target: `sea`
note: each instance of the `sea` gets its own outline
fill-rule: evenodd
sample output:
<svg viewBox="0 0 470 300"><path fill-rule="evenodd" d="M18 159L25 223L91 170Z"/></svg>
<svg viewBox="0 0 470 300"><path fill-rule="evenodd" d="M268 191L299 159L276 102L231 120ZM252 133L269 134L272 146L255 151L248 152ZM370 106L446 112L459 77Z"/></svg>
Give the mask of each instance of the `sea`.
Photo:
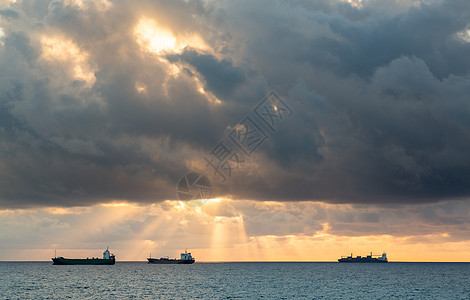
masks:
<svg viewBox="0 0 470 300"><path fill-rule="evenodd" d="M68 266L54 265L50 262L0 262L0 299L470 299L470 263L408 263L364 264L271 262L201 263L197 262L191 265L153 265L142 262L119 262L110 266Z"/></svg>

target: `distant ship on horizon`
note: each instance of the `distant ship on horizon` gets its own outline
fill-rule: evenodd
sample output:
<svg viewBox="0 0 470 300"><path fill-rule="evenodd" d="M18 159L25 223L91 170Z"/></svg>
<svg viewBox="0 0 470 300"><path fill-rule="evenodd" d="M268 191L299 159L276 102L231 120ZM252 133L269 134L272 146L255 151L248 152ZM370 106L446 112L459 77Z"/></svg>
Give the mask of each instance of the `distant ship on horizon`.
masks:
<svg viewBox="0 0 470 300"><path fill-rule="evenodd" d="M56 257L52 258L53 264L54 265L114 265L115 263L115 255L110 253L107 246L107 248L103 253L103 257L102 259L98 258L94 258L78 259L59 257Z"/></svg>
<svg viewBox="0 0 470 300"><path fill-rule="evenodd" d="M171 259L168 257L163 257L158 259L154 258L151 258L151 254L149 258L147 258L149 264L192 264L196 261L195 260L192 256L190 252L189 254L186 249L185 252L180 254L181 255L180 259L173 258Z"/></svg>
<svg viewBox="0 0 470 300"><path fill-rule="evenodd" d="M385 252L381 255L383 256L377 255L373 255L371 251L371 253L365 257L357 256L355 257L354 258L352 252L350 256L342 256L339 260L338 258L338 262L343 263L388 263L388 261L387 256Z"/></svg>

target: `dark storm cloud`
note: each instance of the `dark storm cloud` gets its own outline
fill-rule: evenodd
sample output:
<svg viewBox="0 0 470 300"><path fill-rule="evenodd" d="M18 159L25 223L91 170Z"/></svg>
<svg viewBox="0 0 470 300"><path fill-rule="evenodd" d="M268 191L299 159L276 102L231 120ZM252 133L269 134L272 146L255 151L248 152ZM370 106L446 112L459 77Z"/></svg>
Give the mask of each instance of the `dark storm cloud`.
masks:
<svg viewBox="0 0 470 300"><path fill-rule="evenodd" d="M203 77L206 82L206 86L218 97L224 99L231 95L231 94L235 88L245 81L244 73L238 68L233 66L232 62L225 59L218 61L213 55L207 54L201 54L194 50L188 49L178 56L178 58L194 67L199 74Z"/></svg>
<svg viewBox="0 0 470 300"><path fill-rule="evenodd" d="M295 78L302 82L292 84L289 91L290 99L296 113L293 120L270 140L266 154L272 159L262 163L267 173L259 172L259 181L248 180L235 186L247 198L250 190L239 186L259 187L255 198L283 199L288 197L324 199L331 201L387 202L392 201L426 201L469 196L469 161L465 153L469 150L468 95L469 85L468 70L463 53L469 53L469 43L457 38L457 33L468 29L469 2L458 1L412 7L403 13L379 14L380 8L364 6L361 10L363 17L354 19L341 17L342 11L330 12L324 10L303 11L299 16L307 15L311 18L292 20L287 17L298 9L284 3L267 8L272 20L261 19L265 13L256 11L258 19L240 23L254 25L256 31L266 30L261 34L248 35L246 48L258 51L247 51L256 68L265 70L264 74L272 83L281 86ZM309 23L310 32L294 26L305 22ZM324 100L322 107L315 106L319 94ZM276 162L280 169L270 167L268 162ZM309 63L313 70L305 70L305 63ZM263 22L270 23L270 28L263 27ZM285 19L290 20L291 26L286 26ZM265 45L277 45L274 49Z"/></svg>
<svg viewBox="0 0 470 300"><path fill-rule="evenodd" d="M424 4L418 7L411 7L407 13L379 20L373 9L364 8L369 17L363 19L363 22L353 22L345 20L341 22L328 22L333 30L346 38L346 47L338 47L332 51L334 55L341 57L341 65L339 69L347 74L371 74L379 66L384 65L401 56L415 56L424 60L429 66L434 74L440 78L445 78L451 74L458 75L467 75L469 66L468 61L459 59L469 51L469 44L459 42L453 34L467 27L470 15L468 1L445 1L439 5L428 5Z"/></svg>
<svg viewBox="0 0 470 300"><path fill-rule="evenodd" d="M211 175L217 194L229 194L234 198L289 200L316 200L332 202L421 202L468 197L470 190L470 112L469 35L470 5L468 1L432 1L414 5L403 2L363 2L360 8L341 1L302 1L291 3L281 1L231 2L140 1L129 5L119 2L30 1L13 3L1 8L0 66L0 203L4 206L57 205L82 205L119 199L148 202L174 198L177 180L188 171L199 170ZM256 153L224 184L218 184L209 167L204 170L204 158L224 135L254 108L270 89L274 89L285 99L294 112ZM142 17L153 19L161 26L172 29L177 37L198 34L209 47L203 50L190 45L180 52L157 55L148 51L136 41L135 27ZM62 53L48 53L56 39L65 42ZM364 215L364 220L374 220L374 215ZM175 75L172 66L182 70ZM207 94L200 93L201 84Z"/></svg>
<svg viewBox="0 0 470 300"><path fill-rule="evenodd" d="M196 149L205 144L200 137L208 136L207 146L215 141L207 102L185 77L170 79L166 85L168 96L164 95L161 84L167 75L163 65L156 62L148 63L155 58L143 55L131 33L137 19L120 22L117 17L109 21L116 27L110 28L104 20L106 12L101 12L93 6L84 11L78 7L58 2L51 2L45 22L53 27L52 33L44 29L42 34L47 36L72 37L76 44L89 53L90 68L94 69L95 84L90 90L83 79L66 78L75 71L67 65L68 61L54 61L45 63L41 56L44 50L39 43L40 36L28 34L27 30L8 32L1 50L2 78L1 109L2 120L0 172L3 176L0 185L2 203L6 206L47 205L85 205L97 202L124 199L142 201L155 201L174 197L175 189L174 184L185 171L185 160L191 157L191 142ZM136 81L147 85L147 93L142 95L137 92L135 86ZM118 43L109 40L121 37ZM94 43L98 39L101 43L100 47ZM101 25L98 30L92 30L93 23L97 29Z"/></svg>
<svg viewBox="0 0 470 300"><path fill-rule="evenodd" d="M7 9L0 10L0 16L4 17L17 18L19 17L19 14L16 10L10 9L7 8Z"/></svg>

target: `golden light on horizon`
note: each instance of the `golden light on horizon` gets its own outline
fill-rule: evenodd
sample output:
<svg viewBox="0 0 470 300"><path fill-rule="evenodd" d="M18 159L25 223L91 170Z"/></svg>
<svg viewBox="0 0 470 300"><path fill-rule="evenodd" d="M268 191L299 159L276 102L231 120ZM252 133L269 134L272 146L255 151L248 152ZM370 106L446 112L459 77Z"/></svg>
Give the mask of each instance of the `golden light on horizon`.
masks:
<svg viewBox="0 0 470 300"><path fill-rule="evenodd" d="M218 261L228 261L233 260L232 251L226 251L227 248L231 248L234 245L246 244L248 242L248 238L244 226L243 218L240 216L233 217L219 216L214 216L212 223L212 229L210 241L211 241L209 251L211 260ZM247 248L239 249L237 255L244 254L246 253Z"/></svg>
<svg viewBox="0 0 470 300"><path fill-rule="evenodd" d="M128 202L111 202L109 203L104 203L100 204L100 206L109 207L135 207L137 206L133 204Z"/></svg>
<svg viewBox="0 0 470 300"><path fill-rule="evenodd" d="M43 210L53 215L65 215L78 214L78 215L91 212L91 208L89 207L68 207L70 208L62 207L51 207L49 208L44 208Z"/></svg>
<svg viewBox="0 0 470 300"><path fill-rule="evenodd" d="M219 203L223 200L231 201L229 199L221 198L210 198L212 199L201 200L204 201L206 203Z"/></svg>
<svg viewBox="0 0 470 300"><path fill-rule="evenodd" d="M345 254L364 255L369 253L380 254L386 250L390 261L470 261L470 241L455 241L453 233L444 231L436 234L397 236L384 234L349 236L335 232L335 224L322 221L315 231L283 230L282 226L290 227L289 218L282 219L284 215L276 212L302 211L311 206L315 210L321 208L328 208L336 212L358 210L350 205L337 205L317 203L285 203L273 201L261 202L246 200L234 200L223 198L187 201L169 200L159 203L145 205L119 201L84 207L54 207L24 210L18 209L0 210L0 222L8 227L18 223L17 218L21 217L34 223L34 228L45 228L47 233L54 229L56 233L52 239L48 233L50 249L39 246L1 254L12 260L21 260L22 255L34 260L47 260L54 249L60 249L61 255L83 257L100 254L102 247L109 246L121 261L132 260L144 261L150 252L156 256L161 255L178 256L179 252L187 248L199 262L236 261L333 261ZM276 226L276 222L283 222L280 226ZM88 248L82 249L87 244ZM265 223L265 227L259 225Z"/></svg>

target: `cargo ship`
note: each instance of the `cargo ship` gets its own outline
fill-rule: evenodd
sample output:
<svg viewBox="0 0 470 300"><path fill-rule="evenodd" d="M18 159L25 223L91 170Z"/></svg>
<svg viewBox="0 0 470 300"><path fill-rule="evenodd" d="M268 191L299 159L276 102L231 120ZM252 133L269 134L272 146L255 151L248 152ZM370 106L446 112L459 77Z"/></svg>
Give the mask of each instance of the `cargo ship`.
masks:
<svg viewBox="0 0 470 300"><path fill-rule="evenodd" d="M196 261L195 260L192 256L190 252L189 254L185 249L185 253L181 253L181 255L180 259L173 258L171 259L168 257L163 257L158 259L154 258L151 258L151 254L148 259L148 263L151 264L192 264Z"/></svg>
<svg viewBox="0 0 470 300"><path fill-rule="evenodd" d="M387 263L388 261L387 256L385 252L380 256L381 255L373 255L371 251L371 253L365 257L357 256L355 257L354 258L352 252L350 256L342 256L339 260L338 258L338 262L343 263Z"/></svg>
<svg viewBox="0 0 470 300"><path fill-rule="evenodd" d="M115 255L110 253L108 249L108 248L104 251L103 256L103 258L95 258L77 259L60 257L56 257L52 258L53 264L54 265L114 265L115 263Z"/></svg>

